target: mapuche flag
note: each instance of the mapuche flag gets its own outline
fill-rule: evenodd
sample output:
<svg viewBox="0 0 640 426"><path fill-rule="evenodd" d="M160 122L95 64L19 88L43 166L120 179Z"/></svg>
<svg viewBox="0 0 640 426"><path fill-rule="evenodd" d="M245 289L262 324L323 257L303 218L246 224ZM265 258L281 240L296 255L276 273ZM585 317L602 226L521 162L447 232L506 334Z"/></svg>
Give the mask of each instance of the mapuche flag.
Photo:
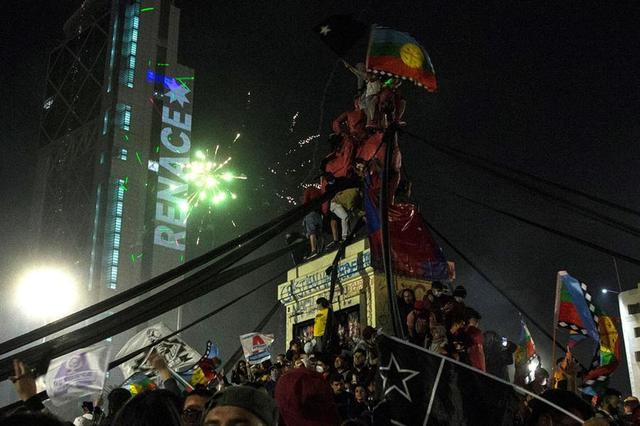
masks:
<svg viewBox="0 0 640 426"><path fill-rule="evenodd" d="M596 313L598 317L598 329L600 337L600 341L594 355L590 370L586 372L583 378L583 392L592 395L599 393L605 390L609 377L618 366L621 358L619 335L612 318L596 308Z"/></svg>
<svg viewBox="0 0 640 426"><path fill-rule="evenodd" d="M557 326L570 329L571 334L568 346L571 347L590 336L597 344L590 370L586 372L583 379L584 387L582 391L589 394L595 394L603 388L607 381L610 374L617 368L620 358L620 345L618 333L612 318L604 314L593 302L586 284L580 282L565 271L559 271L557 278L556 310Z"/></svg>
<svg viewBox="0 0 640 426"><path fill-rule="evenodd" d="M427 52L417 40L407 33L394 30L390 28L375 25L371 28L371 33L366 68L375 72L409 80L420 86L425 87L428 91L433 92L437 90L437 85L434 68Z"/></svg>
<svg viewBox="0 0 640 426"><path fill-rule="evenodd" d="M562 328L566 328L573 332L572 341L568 346L575 346L578 340L590 337L598 343L600 339L598 329L598 316L595 314L596 308L592 301L592 297L588 291L586 284L580 282L565 271L559 271L557 275L557 288L555 313L557 320L557 325Z"/></svg>
<svg viewBox="0 0 640 426"><path fill-rule="evenodd" d="M382 379L382 401L374 410L374 424L403 426L416 425L469 425L512 425L522 397L526 395L552 407L571 419L582 421L574 415L530 392L467 365L390 336L380 335L376 340L380 356L379 372Z"/></svg>
<svg viewBox="0 0 640 426"><path fill-rule="evenodd" d="M521 327L519 338L519 345L522 347L526 354L527 359L533 357L536 353L535 343L534 342L530 332L526 324L523 319L520 319Z"/></svg>

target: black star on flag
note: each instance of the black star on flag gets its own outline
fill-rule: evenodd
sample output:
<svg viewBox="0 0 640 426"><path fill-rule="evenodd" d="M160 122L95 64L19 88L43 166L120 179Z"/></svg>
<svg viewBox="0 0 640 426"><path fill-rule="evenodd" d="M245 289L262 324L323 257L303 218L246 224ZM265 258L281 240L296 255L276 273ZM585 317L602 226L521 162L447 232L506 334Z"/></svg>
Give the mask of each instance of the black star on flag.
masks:
<svg viewBox="0 0 640 426"><path fill-rule="evenodd" d="M341 57L349 50L367 33L368 29L367 25L354 19L351 15L332 15L314 27L313 31L319 35L322 41L326 44Z"/></svg>
<svg viewBox="0 0 640 426"><path fill-rule="evenodd" d="M408 389L407 381L420 373L414 370L400 368L393 354L391 354L391 358L388 367L380 367L380 374L383 380L384 395L386 395L394 389L411 402L412 400L411 395Z"/></svg>
<svg viewBox="0 0 640 426"><path fill-rule="evenodd" d="M489 425L500 426L512 425L521 398L526 394L546 404L552 404L529 392L514 385L458 362L422 348L383 334L376 339L380 357L380 373L383 384L383 400L374 410L374 425L412 426L417 425L445 426L462 425L472 426Z"/></svg>

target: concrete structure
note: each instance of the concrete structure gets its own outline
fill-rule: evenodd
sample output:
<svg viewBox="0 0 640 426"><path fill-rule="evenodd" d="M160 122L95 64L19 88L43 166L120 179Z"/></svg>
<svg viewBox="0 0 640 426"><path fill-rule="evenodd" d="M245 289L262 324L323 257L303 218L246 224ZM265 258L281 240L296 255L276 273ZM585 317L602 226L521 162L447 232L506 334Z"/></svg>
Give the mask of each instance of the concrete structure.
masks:
<svg viewBox="0 0 640 426"><path fill-rule="evenodd" d="M386 282L384 273L376 271L372 268L369 240L366 238L355 242L346 248L345 257L338 265L338 282L335 291L332 309L337 315L339 326L339 332L348 338L358 337L361 329L368 325L382 329L388 333L392 333L392 326ZM316 301L318 297L329 298L330 286L330 277L327 273L327 268L331 266L336 253L335 251L326 254L312 261L299 265L288 271L287 282L278 285L278 299L286 306L286 330L287 342L295 336L307 341L313 334L313 322L316 311ZM418 301L422 299L424 295L431 287L432 282L396 276L396 289L399 295L404 288L414 289Z"/></svg>
<svg viewBox="0 0 640 426"><path fill-rule="evenodd" d="M636 289L621 292L618 297L620 314L625 348L632 394L635 395L640 395L640 283Z"/></svg>
<svg viewBox="0 0 640 426"><path fill-rule="evenodd" d="M182 166L189 160L193 85L193 70L178 63L179 10L168 0L143 4L137 0L86 0L64 26L66 40L50 54L41 125L41 132L32 224L39 236L37 257L72 269L79 281L86 284L86 304L101 300L172 268L185 260L186 219L184 208L187 186L182 177Z"/></svg>

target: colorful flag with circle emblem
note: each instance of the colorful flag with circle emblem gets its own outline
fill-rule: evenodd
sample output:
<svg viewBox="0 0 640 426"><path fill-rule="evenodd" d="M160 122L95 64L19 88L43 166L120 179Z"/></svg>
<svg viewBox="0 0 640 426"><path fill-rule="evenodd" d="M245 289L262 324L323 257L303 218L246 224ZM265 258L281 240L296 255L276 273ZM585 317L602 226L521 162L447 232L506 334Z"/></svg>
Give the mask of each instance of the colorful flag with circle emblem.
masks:
<svg viewBox="0 0 640 426"><path fill-rule="evenodd" d="M409 80L431 92L437 91L437 85L434 69L430 58L423 46L413 37L407 33L397 31L387 27L373 25L367 58L367 69L378 73Z"/></svg>
<svg viewBox="0 0 640 426"><path fill-rule="evenodd" d="M521 326L519 337L519 345L522 349L523 353L526 357L527 360L533 357L536 353L536 347L530 332L526 324L523 319L520 320Z"/></svg>

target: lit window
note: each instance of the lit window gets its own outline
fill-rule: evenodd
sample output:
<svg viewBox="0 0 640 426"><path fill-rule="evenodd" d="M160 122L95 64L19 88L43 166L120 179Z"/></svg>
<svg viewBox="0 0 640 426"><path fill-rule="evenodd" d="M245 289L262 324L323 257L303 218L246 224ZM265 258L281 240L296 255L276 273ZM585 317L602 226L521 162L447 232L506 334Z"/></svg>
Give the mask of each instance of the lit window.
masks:
<svg viewBox="0 0 640 426"><path fill-rule="evenodd" d="M131 122L131 115L132 111L130 105L122 104L117 104L116 108L117 114L116 123L117 127L125 131L129 131Z"/></svg>
<svg viewBox="0 0 640 426"><path fill-rule="evenodd" d="M123 30L123 48L122 52L123 56L123 69L121 70L120 79L122 84L130 88L134 88L134 76L136 61L139 21L139 2L135 1L126 8L125 15L125 24Z"/></svg>
<svg viewBox="0 0 640 426"><path fill-rule="evenodd" d="M119 251L120 247L123 212L124 197L126 181L125 179L118 179L114 181L113 196L110 215L111 222L109 232L107 236L107 246L106 273L107 287L110 289L117 289L117 284L119 257Z"/></svg>
<svg viewBox="0 0 640 426"><path fill-rule="evenodd" d="M128 152L126 148L121 148L119 154L118 158L121 160L127 160L127 156Z"/></svg>

